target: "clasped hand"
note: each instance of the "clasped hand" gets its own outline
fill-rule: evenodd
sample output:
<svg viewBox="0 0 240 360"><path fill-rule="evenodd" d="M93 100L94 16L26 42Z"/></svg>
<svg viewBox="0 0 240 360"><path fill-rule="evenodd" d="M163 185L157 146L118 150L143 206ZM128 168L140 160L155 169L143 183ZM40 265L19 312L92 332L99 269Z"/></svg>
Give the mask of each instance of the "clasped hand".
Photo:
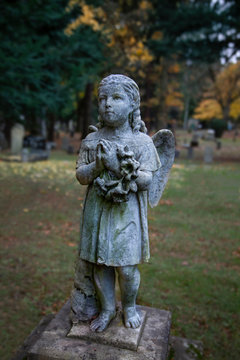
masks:
<svg viewBox="0 0 240 360"><path fill-rule="evenodd" d="M119 174L120 165L119 160L117 156L116 148L113 144L113 143L107 140L103 139L101 140L100 140L97 146L97 164L100 165L102 164L105 168L117 174Z"/></svg>

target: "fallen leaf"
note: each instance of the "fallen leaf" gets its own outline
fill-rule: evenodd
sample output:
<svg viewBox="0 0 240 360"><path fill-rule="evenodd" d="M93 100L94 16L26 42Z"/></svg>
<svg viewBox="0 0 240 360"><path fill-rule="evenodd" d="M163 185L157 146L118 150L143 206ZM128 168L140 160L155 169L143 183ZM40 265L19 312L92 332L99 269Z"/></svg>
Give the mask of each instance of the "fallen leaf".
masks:
<svg viewBox="0 0 240 360"><path fill-rule="evenodd" d="M69 242L66 244L70 247L74 247L78 245L75 243Z"/></svg>
<svg viewBox="0 0 240 360"><path fill-rule="evenodd" d="M173 202L170 200L162 200L164 199L160 200L160 204L163 205L169 205L167 206L173 205Z"/></svg>
<svg viewBox="0 0 240 360"><path fill-rule="evenodd" d="M238 247L238 249L232 252L232 255L236 257L240 257L240 247Z"/></svg>

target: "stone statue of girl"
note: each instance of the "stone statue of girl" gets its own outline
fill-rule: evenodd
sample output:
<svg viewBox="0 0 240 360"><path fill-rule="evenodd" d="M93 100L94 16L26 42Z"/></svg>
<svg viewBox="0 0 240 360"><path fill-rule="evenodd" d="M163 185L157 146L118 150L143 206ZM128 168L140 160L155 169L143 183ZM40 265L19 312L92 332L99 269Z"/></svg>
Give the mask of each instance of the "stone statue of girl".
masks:
<svg viewBox="0 0 240 360"><path fill-rule="evenodd" d="M167 180L167 175L172 165L174 154L174 140L170 131L163 130L155 135L154 142L146 133L146 128L140 114L140 98L138 86L132 79L123 75L110 75L101 81L98 94L99 104L99 124L95 127L91 127L92 132L82 141L76 171L77 180L83 185L88 185L82 216L81 235L75 280L75 288L72 294L72 321L91 320L90 329L99 332L105 329L116 314L115 291L115 278L118 274L120 289L124 323L126 327L136 328L140 326L141 321L136 308L136 299L140 281L140 275L136 264L147 262L149 258L149 245L147 215L147 199L152 207L157 204Z"/></svg>

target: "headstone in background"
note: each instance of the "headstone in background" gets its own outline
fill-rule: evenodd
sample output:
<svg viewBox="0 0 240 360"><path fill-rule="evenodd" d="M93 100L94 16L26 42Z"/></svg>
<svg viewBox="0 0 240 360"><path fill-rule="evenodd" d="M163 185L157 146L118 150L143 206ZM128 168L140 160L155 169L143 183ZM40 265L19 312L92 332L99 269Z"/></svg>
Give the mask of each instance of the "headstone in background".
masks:
<svg viewBox="0 0 240 360"><path fill-rule="evenodd" d="M47 144L45 138L41 136L34 136L30 135L26 137L25 136L23 143L22 160L23 162L32 161L47 160L49 156L50 152L46 145Z"/></svg>
<svg viewBox="0 0 240 360"><path fill-rule="evenodd" d="M72 137L74 136L74 132L75 128L73 120L71 120L73 119L69 120L68 127L71 138Z"/></svg>
<svg viewBox="0 0 240 360"><path fill-rule="evenodd" d="M62 141L62 147L61 145L62 150L68 151L68 150L70 143L69 138L67 136L63 136Z"/></svg>
<svg viewBox="0 0 240 360"><path fill-rule="evenodd" d="M0 151L6 149L8 146L7 140L6 139L4 133L0 131Z"/></svg>
<svg viewBox="0 0 240 360"><path fill-rule="evenodd" d="M187 149L187 158L189 159L193 159L194 155L194 149L190 144Z"/></svg>
<svg viewBox="0 0 240 360"><path fill-rule="evenodd" d="M47 137L47 130L46 121L45 119L41 119L41 133L42 137L46 139Z"/></svg>
<svg viewBox="0 0 240 360"><path fill-rule="evenodd" d="M191 148L192 147L198 147L199 146L198 135L199 134L194 133L190 143Z"/></svg>
<svg viewBox="0 0 240 360"><path fill-rule="evenodd" d="M180 156L180 150L176 149L175 152L175 158L179 158Z"/></svg>
<svg viewBox="0 0 240 360"><path fill-rule="evenodd" d="M67 151L68 154L74 154L74 147L71 145L69 145Z"/></svg>
<svg viewBox="0 0 240 360"><path fill-rule="evenodd" d="M29 162L30 156L30 152L28 148L23 148L22 150L21 157L21 161L24 162Z"/></svg>
<svg viewBox="0 0 240 360"><path fill-rule="evenodd" d="M215 130L213 129L209 129L208 128L207 133L205 137L205 140L215 141Z"/></svg>
<svg viewBox="0 0 240 360"><path fill-rule="evenodd" d="M57 121L54 126L54 128L56 139L59 139L60 133L61 123L58 121Z"/></svg>
<svg viewBox="0 0 240 360"><path fill-rule="evenodd" d="M53 150L51 149L56 149L56 145L57 146L55 142L52 142L50 141L46 143L46 149L49 151Z"/></svg>
<svg viewBox="0 0 240 360"><path fill-rule="evenodd" d="M185 148L187 151L187 159L193 159L194 155L194 149L191 145L191 143L189 144L185 142L184 141L183 148Z"/></svg>
<svg viewBox="0 0 240 360"><path fill-rule="evenodd" d="M219 140L217 140L216 143L216 149L219 150L221 149L222 145L221 141Z"/></svg>
<svg viewBox="0 0 240 360"><path fill-rule="evenodd" d="M23 143L23 147L25 148L34 149L38 149L45 150L46 148L46 139L44 137L40 136L29 135L25 137L24 138Z"/></svg>
<svg viewBox="0 0 240 360"><path fill-rule="evenodd" d="M15 155L20 155L20 154L22 150L23 144L24 130L24 126L18 123L14 125L11 130L11 153Z"/></svg>
<svg viewBox="0 0 240 360"><path fill-rule="evenodd" d="M213 148L210 146L206 146L204 150L204 162L207 163L212 163L213 161Z"/></svg>

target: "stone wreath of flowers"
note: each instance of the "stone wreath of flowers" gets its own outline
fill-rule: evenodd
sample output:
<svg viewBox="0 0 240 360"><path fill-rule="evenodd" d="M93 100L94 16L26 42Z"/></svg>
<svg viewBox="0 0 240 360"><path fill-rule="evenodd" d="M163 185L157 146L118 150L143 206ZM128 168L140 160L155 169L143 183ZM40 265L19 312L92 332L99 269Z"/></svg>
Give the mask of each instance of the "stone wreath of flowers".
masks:
<svg viewBox="0 0 240 360"><path fill-rule="evenodd" d="M119 160L120 165L120 169L121 179L113 179L112 175L108 170L104 170L101 175L94 180L94 185L96 186L98 194L106 199L115 203L119 203L128 201L130 192L137 192L137 185L136 183L137 173L140 166L140 163L134 159L134 153L126 146L122 146L117 149L117 156Z"/></svg>

